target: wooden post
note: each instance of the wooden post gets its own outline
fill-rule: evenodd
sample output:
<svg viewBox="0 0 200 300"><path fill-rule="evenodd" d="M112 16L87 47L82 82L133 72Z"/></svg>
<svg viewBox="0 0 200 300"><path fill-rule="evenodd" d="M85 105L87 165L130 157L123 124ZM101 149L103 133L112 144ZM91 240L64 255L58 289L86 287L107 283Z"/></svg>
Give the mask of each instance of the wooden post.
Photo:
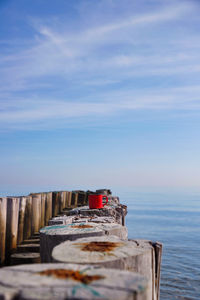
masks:
<svg viewBox="0 0 200 300"><path fill-rule="evenodd" d="M7 199L5 198L0 198L0 265L4 264L5 260L5 252L6 234L6 226L7 208Z"/></svg>
<svg viewBox="0 0 200 300"><path fill-rule="evenodd" d="M60 198L59 192L53 192L52 195L52 216L54 217L58 215L59 213L60 208L59 205L60 207L59 196Z"/></svg>
<svg viewBox="0 0 200 300"><path fill-rule="evenodd" d="M66 201L67 195L67 191L62 191L61 194L61 213L66 207Z"/></svg>
<svg viewBox="0 0 200 300"><path fill-rule="evenodd" d="M32 217L32 198L31 196L27 196L26 199L26 206L25 211L24 224L23 239L25 240L29 238L31 235L31 229L32 225L31 227L32 221L31 223Z"/></svg>
<svg viewBox="0 0 200 300"><path fill-rule="evenodd" d="M24 224L25 226L24 222L25 218L26 202L26 197L20 197L19 215L18 230L18 244L20 244L23 242L24 232Z"/></svg>
<svg viewBox="0 0 200 300"><path fill-rule="evenodd" d="M99 189L95 191L97 192L95 193L99 194L112 195L112 193L110 189Z"/></svg>
<svg viewBox="0 0 200 300"><path fill-rule="evenodd" d="M68 191L67 193L66 191L66 208L71 208L71 202L72 196L72 192Z"/></svg>
<svg viewBox="0 0 200 300"><path fill-rule="evenodd" d="M52 192L48 192L47 195L47 197L45 205L45 226L48 225L48 221L52 218Z"/></svg>
<svg viewBox="0 0 200 300"><path fill-rule="evenodd" d="M86 217L99 216L104 217L102 216L107 216L114 217L117 223L122 224L122 217L126 215L127 213L127 206L125 210L124 206L124 204L122 208L120 203L120 205L116 205L106 205L104 208L100 209L90 209L87 207L78 207L73 209L66 213L69 215L81 215Z"/></svg>
<svg viewBox="0 0 200 300"><path fill-rule="evenodd" d="M8 260L13 250L17 248L18 227L19 212L19 208L20 198L14 197L12 198L7 198L7 213L6 232L6 256Z"/></svg>
<svg viewBox="0 0 200 300"><path fill-rule="evenodd" d="M31 229L31 233L34 234L38 232L41 226L41 194L33 194L32 197L32 216Z"/></svg>
<svg viewBox="0 0 200 300"><path fill-rule="evenodd" d="M149 299L147 294L148 280L140 274L126 271L100 268L96 268L89 265L65 264L38 264L10 267L0 269L0 276L1 280L0 285L0 299L19 299L28 300L33 299L37 300L46 299L57 299L61 300L68 299L90 300L94 299L127 300L145 300Z"/></svg>
<svg viewBox="0 0 200 300"><path fill-rule="evenodd" d="M62 225L56 225L45 227L40 230L40 246L41 262L52 262L51 254L54 247L59 244L67 240L73 240L84 237L94 236L111 235L115 235L125 240L127 239L127 231L125 227L118 224L103 224L88 222L86 223L78 223Z"/></svg>
<svg viewBox="0 0 200 300"><path fill-rule="evenodd" d="M63 201L64 203L63 193L61 190L59 193L58 191L58 195L59 209L58 213L60 213L58 214L62 213L62 212L64 208L63 205L64 205Z"/></svg>
<svg viewBox="0 0 200 300"><path fill-rule="evenodd" d="M151 244L151 242L142 240L124 241L115 236L97 236L95 237L90 237L78 239L75 241L66 241L60 244L53 249L52 256L54 262L85 264L96 265L107 268L112 268L137 272L149 279L149 283L147 288L148 292L148 300L159 300L156 288L156 275L155 277L156 262L154 254L154 250Z"/></svg>
<svg viewBox="0 0 200 300"><path fill-rule="evenodd" d="M86 204L86 200L87 196L86 192L82 191L78 191L78 201L77 205L80 206L84 206Z"/></svg>
<svg viewBox="0 0 200 300"><path fill-rule="evenodd" d="M75 207L74 208L78 206L78 193L74 191L72 191L71 206L71 208Z"/></svg>
<svg viewBox="0 0 200 300"><path fill-rule="evenodd" d="M45 225L45 210L47 195L46 193L42 193L41 196L41 222L40 227L44 227Z"/></svg>

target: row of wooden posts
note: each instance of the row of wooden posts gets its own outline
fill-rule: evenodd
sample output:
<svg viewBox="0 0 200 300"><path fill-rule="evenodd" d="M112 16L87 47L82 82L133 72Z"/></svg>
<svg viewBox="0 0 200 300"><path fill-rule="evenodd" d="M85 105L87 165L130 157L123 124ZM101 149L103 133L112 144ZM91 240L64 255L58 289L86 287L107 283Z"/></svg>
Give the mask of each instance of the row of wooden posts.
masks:
<svg viewBox="0 0 200 300"><path fill-rule="evenodd" d="M79 191L59 191L57 192L34 193L27 196L15 197L1 197L0 200L0 266L2 266L9 263L10 255L16 250L18 245L29 238L36 233L38 233L40 228L46 226L51 218L57 216L65 209L71 209L78 206L82 206L87 204L87 201L89 192Z"/></svg>

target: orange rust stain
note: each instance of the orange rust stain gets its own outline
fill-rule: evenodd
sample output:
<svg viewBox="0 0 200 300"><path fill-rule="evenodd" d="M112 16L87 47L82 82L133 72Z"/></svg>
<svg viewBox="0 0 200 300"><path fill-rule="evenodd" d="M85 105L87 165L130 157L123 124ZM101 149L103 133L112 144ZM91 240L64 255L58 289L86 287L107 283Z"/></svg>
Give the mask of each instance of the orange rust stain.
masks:
<svg viewBox="0 0 200 300"><path fill-rule="evenodd" d="M61 279L70 279L81 282L81 283L85 284L89 284L93 281L98 280L105 278L104 276L100 275L89 275L83 274L78 271L71 270L67 269L49 269L36 273L45 276L55 277Z"/></svg>
<svg viewBox="0 0 200 300"><path fill-rule="evenodd" d="M77 225L73 226L70 227L74 228L93 228L93 226L89 225Z"/></svg>
<svg viewBox="0 0 200 300"><path fill-rule="evenodd" d="M95 241L87 243L82 243L81 246L84 246L80 249L83 251L88 251L105 252L109 252L122 245L122 243L118 243L106 241Z"/></svg>

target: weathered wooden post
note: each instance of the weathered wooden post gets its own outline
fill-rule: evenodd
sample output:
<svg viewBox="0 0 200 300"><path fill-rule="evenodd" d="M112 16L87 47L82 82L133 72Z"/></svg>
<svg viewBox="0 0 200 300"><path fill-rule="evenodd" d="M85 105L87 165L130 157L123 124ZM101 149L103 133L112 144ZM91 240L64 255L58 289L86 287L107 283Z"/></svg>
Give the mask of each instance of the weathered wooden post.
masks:
<svg viewBox="0 0 200 300"><path fill-rule="evenodd" d="M99 194L112 195L112 193L110 189L99 189L95 191L97 192L95 193Z"/></svg>
<svg viewBox="0 0 200 300"><path fill-rule="evenodd" d="M71 205L72 193L73 192L69 191L67 192L66 193L66 208L71 208Z"/></svg>
<svg viewBox="0 0 200 300"><path fill-rule="evenodd" d="M79 206L78 205L78 193L74 191L72 191L71 206L71 208Z"/></svg>
<svg viewBox="0 0 200 300"><path fill-rule="evenodd" d="M46 200L45 205L45 225L48 225L48 221L52 218L52 192L49 192L48 191Z"/></svg>
<svg viewBox="0 0 200 300"><path fill-rule="evenodd" d="M82 206L86 205L87 200L86 202L87 195L86 192L82 191L78 191L78 200L77 204L78 206Z"/></svg>
<svg viewBox="0 0 200 300"><path fill-rule="evenodd" d="M66 199L66 192L65 191L61 191L60 194L60 210L59 208L60 214L62 212L65 207Z"/></svg>
<svg viewBox="0 0 200 300"><path fill-rule="evenodd" d="M124 217L127 213L127 206L119 204L113 203L111 204L113 205L106 205L104 208L100 209L89 209L89 207L78 207L73 209L68 212L65 212L69 215L81 215L86 217L99 216L108 216L113 217L115 218L117 223L124 225L123 219Z"/></svg>
<svg viewBox="0 0 200 300"><path fill-rule="evenodd" d="M13 250L17 248L18 226L19 210L19 208L20 198L15 197L11 198L9 198L11 197L7 198L7 211L6 230L6 256L8 260L10 256L13 251Z"/></svg>
<svg viewBox="0 0 200 300"><path fill-rule="evenodd" d="M24 223L25 217L26 203L26 199L28 198L24 197L20 197L19 213L18 230L18 244L21 244L23 242L24 236L24 229L25 225Z"/></svg>
<svg viewBox="0 0 200 300"><path fill-rule="evenodd" d="M4 264L5 260L5 253L6 235L6 226L7 208L7 200L4 196L4 198L0 198L0 265Z"/></svg>
<svg viewBox="0 0 200 300"><path fill-rule="evenodd" d="M148 290L148 300L158 300L159 298L157 291L157 284L156 269L160 261L156 258L154 248L151 242L142 240L124 241L115 236L98 236L94 237L90 237L78 239L75 241L66 241L53 248L52 257L55 262L86 264L96 265L107 268L112 268L137 272L149 279Z"/></svg>
<svg viewBox="0 0 200 300"><path fill-rule="evenodd" d="M84 300L104 299L115 300L145 300L149 299L147 294L148 290L148 280L143 276L137 273L119 270L96 268L90 265L64 264L40 264L19 266L4 268L0 269L0 276L1 280L0 285L0 299L7 299L11 300L18 299L29 300L33 299L38 300L44 299L49 300L56 299L63 300L67 299L71 300L75 299Z"/></svg>
<svg viewBox="0 0 200 300"><path fill-rule="evenodd" d="M115 235L123 239L127 239L127 230L125 227L118 224L112 224L104 223L106 224L88 222L86 223L77 223L62 225L57 225L49 226L45 227L40 230L40 248L41 262L52 262L51 254L54 247L64 241L69 240L74 240L80 238L94 236L111 235Z"/></svg>
<svg viewBox="0 0 200 300"><path fill-rule="evenodd" d="M60 211L60 193L58 192L53 192L52 195L52 216L54 217L58 215Z"/></svg>
<svg viewBox="0 0 200 300"><path fill-rule="evenodd" d="M26 205L25 209L24 224L23 239L26 240L30 237L32 233L31 234L31 229L32 225L31 227L32 221L31 223L32 217L32 197L30 196L26 196Z"/></svg>
<svg viewBox="0 0 200 300"><path fill-rule="evenodd" d="M32 215L31 230L32 234L34 234L38 232L41 227L41 194L33 194L32 197Z"/></svg>
<svg viewBox="0 0 200 300"><path fill-rule="evenodd" d="M41 220L40 227L44 227L45 225L45 210L47 195L46 193L42 193L41 196Z"/></svg>

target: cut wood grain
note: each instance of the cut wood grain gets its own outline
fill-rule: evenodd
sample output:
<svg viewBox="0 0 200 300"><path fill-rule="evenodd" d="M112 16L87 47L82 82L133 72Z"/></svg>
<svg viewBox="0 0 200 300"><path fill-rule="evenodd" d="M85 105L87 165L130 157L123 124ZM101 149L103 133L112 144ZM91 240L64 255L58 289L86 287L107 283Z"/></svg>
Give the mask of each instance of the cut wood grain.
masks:
<svg viewBox="0 0 200 300"><path fill-rule="evenodd" d="M88 206L78 207L71 210L66 214L71 215L79 215L87 217L98 217L96 216L103 217L113 217L117 223L124 225L124 217L126 216L127 212L127 206L121 205L122 204L111 203L113 204L106 205L104 208L100 209L89 209L89 207Z"/></svg>
<svg viewBox="0 0 200 300"><path fill-rule="evenodd" d="M51 254L54 247L64 241L69 240L74 240L85 237L94 236L111 235L115 235L123 239L127 239L127 229L119 224L99 224L90 222L84 223L75 223L64 225L59 225L49 226L45 227L40 230L40 246L41 262L51 262L52 260Z"/></svg>
<svg viewBox="0 0 200 300"><path fill-rule="evenodd" d="M84 266L75 264L35 264L33 265L26 265L3 268L0 271L0 295L9 294L10 299L5 297L2 299L8 299L13 300L16 295L18 300L55 300L76 299L85 300L89 299L106 300L147 300L147 294L148 280L143 276L136 273L125 271L100 268L96 268L89 265ZM6 287L10 287L10 292ZM14 292L12 297L11 291Z"/></svg>
<svg viewBox="0 0 200 300"><path fill-rule="evenodd" d="M153 247L149 241L140 240L128 241L123 241L115 236L103 236L99 237L91 237L79 239L75 241L67 241L62 243L54 248L52 253L52 257L55 262L87 264L96 265L107 268L112 268L137 272L145 276L149 279L148 292L148 300L158 300L156 292L156 275L155 270L156 266Z"/></svg>

